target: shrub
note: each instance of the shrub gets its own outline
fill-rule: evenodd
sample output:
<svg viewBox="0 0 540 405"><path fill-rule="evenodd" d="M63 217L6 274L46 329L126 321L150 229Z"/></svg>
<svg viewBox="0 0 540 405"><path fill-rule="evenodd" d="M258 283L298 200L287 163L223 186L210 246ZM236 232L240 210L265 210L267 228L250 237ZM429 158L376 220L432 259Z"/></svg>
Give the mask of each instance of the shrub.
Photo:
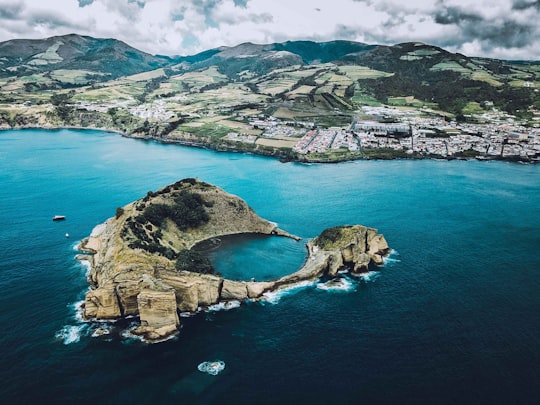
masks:
<svg viewBox="0 0 540 405"><path fill-rule="evenodd" d="M208 257L199 252L185 249L178 253L175 266L177 270L182 271L182 270L204 274L215 274L215 270L213 266Z"/></svg>
<svg viewBox="0 0 540 405"><path fill-rule="evenodd" d="M124 213L124 209L122 207L118 207L116 210L116 219L117 219L123 215Z"/></svg>
<svg viewBox="0 0 540 405"><path fill-rule="evenodd" d="M324 249L330 248L342 235L342 231L341 227L335 227L331 228L327 228L313 241L316 245Z"/></svg>

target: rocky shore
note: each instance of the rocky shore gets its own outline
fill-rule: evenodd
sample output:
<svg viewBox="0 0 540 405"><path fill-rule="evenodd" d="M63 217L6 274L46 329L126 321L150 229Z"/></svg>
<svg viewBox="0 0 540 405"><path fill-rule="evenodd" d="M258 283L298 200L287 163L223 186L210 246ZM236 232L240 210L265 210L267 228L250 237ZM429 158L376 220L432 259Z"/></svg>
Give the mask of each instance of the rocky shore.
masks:
<svg viewBox="0 0 540 405"><path fill-rule="evenodd" d="M292 286L304 281L336 276L339 270L348 269L354 274L365 272L370 266L383 264L383 257L390 251L386 240L374 229L359 225L331 228L307 243L308 256L304 265L297 272L272 281L233 281L214 274L203 274L192 270L184 270L175 265L174 258L204 240L239 233L258 233L300 239L280 229L276 225L257 216L244 201L214 186L192 179L186 179L148 195L142 199L117 209L116 216L95 227L90 236L82 241L79 249L86 253L77 257L90 263L88 278L90 287L82 307L84 319L116 319L128 316L139 316L141 325L133 332L149 342L160 341L176 333L180 326L179 313L194 313L211 305L228 302L261 299L264 293ZM181 230L169 217L157 226L157 220L150 215L156 207L162 207L188 194L199 196L207 216L207 222Z"/></svg>

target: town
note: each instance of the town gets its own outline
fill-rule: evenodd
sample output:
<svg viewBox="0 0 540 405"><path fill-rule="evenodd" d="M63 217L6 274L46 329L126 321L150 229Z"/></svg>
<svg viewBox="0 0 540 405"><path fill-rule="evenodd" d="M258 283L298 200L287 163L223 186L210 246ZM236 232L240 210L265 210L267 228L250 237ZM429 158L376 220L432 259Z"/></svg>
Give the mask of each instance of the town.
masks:
<svg viewBox="0 0 540 405"><path fill-rule="evenodd" d="M363 107L360 115L371 119L355 119L348 128L305 128L301 138L292 149L299 154L324 153L334 149L347 149L352 152L360 152L364 149L378 149L382 148L427 156L488 158L493 157L514 157L526 160L537 161L540 154L540 129L527 127L515 122L513 118L501 113L483 116L485 123L459 123L435 116L427 118L421 111L409 110L405 111L383 107ZM290 128L274 120L272 127L264 132L263 136L271 137L280 134L298 135L299 131L291 132Z"/></svg>

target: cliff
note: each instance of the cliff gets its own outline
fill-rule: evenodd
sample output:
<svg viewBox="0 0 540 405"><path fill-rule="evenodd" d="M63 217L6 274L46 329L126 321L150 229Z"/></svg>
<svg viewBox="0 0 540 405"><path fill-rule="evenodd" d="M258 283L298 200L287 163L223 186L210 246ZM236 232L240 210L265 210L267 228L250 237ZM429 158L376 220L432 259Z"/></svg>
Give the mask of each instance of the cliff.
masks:
<svg viewBox="0 0 540 405"><path fill-rule="evenodd" d="M141 325L134 331L149 341L159 341L176 332L180 324L178 312L195 312L212 304L234 300L258 299L266 292L289 286L305 280L315 280L322 276L335 276L340 269L348 268L354 273L365 271L371 264L382 264L382 258L389 250L386 240L373 229L359 225L330 228L308 243L308 257L303 267L293 274L269 282L231 281L213 273L211 264L192 248L198 243L227 235L242 233L257 233L297 238L278 228L274 224L259 217L243 200L209 184L193 179L184 179L123 207L117 208L116 216L95 227L90 236L81 242L80 249L88 254L78 257L91 263L88 279L91 286L83 306L83 316L88 319L113 319L133 315L140 317Z"/></svg>

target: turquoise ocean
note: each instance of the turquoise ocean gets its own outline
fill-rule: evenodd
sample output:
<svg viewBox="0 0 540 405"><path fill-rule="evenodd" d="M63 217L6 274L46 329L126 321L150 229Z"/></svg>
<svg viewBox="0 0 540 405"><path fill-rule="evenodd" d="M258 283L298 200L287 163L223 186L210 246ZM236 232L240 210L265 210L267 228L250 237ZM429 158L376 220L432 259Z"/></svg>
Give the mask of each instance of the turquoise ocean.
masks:
<svg viewBox="0 0 540 405"><path fill-rule="evenodd" d="M0 402L7 404L63 403L212 404L306 403L325 404L538 404L540 395L540 166L500 162L424 160L360 161L324 165L287 163L254 155L216 152L130 139L108 132L65 130L0 131ZM359 223L379 229L393 250L385 264L360 279L347 279L342 288L328 289L318 282L273 295L263 302L248 302L229 310L212 309L182 320L183 326L177 338L151 346L129 336L135 318L108 324L84 323L75 310L87 291L86 268L75 260L77 243L121 206L185 177L195 177L218 186L244 199L261 216L304 239L300 242L272 237L232 238L210 254L219 272L236 279L269 279L297 270L306 258L305 242L330 226ZM197 370L200 362L222 360L226 367L215 377ZM66 215L66 221L52 222L53 215Z"/></svg>

